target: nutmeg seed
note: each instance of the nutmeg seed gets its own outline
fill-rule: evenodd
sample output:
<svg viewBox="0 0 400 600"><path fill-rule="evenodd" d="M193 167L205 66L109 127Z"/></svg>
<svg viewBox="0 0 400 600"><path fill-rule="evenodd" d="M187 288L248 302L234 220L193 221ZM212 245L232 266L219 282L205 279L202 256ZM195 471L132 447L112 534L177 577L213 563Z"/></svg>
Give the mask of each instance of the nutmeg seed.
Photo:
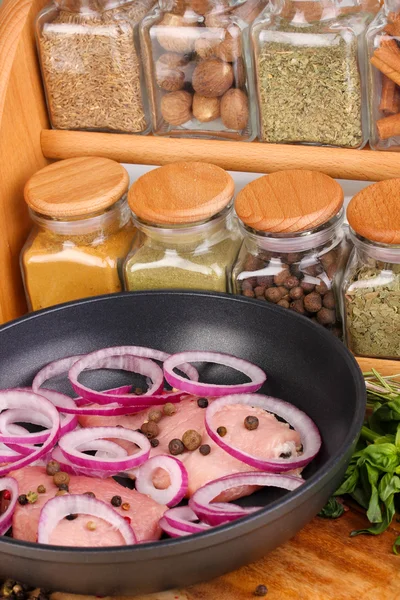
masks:
<svg viewBox="0 0 400 600"><path fill-rule="evenodd" d="M195 43L195 48L194 46L195 51L201 58L206 59L212 57L215 53L215 49L221 40L206 37L202 37L197 39Z"/></svg>
<svg viewBox="0 0 400 600"><path fill-rule="evenodd" d="M241 56L233 63L234 81L234 87L239 88L243 88L246 83L246 71L244 62Z"/></svg>
<svg viewBox="0 0 400 600"><path fill-rule="evenodd" d="M223 124L229 129L231 129L239 131L245 129L248 123L249 117L248 97L242 90L233 88L227 91L224 95L221 101L221 116Z"/></svg>
<svg viewBox="0 0 400 600"><path fill-rule="evenodd" d="M189 92L182 90L179 91L168 93L161 99L161 112L165 121L172 125L178 126L183 124L190 120L192 116L191 110L192 102L192 96Z"/></svg>
<svg viewBox="0 0 400 600"><path fill-rule="evenodd" d="M185 81L185 76L182 70L169 68L162 65L156 64L156 78L157 84L160 88L171 92L180 90L184 87Z"/></svg>
<svg viewBox="0 0 400 600"><path fill-rule="evenodd" d="M156 68L163 66L165 67L172 68L172 69L182 67L188 65L189 59L187 56L173 52L169 52L161 55L158 60L156 64Z"/></svg>
<svg viewBox="0 0 400 600"><path fill-rule="evenodd" d="M222 60L229 62L233 62L241 56L242 52L242 46L239 28L235 27L235 29L231 28L231 32L228 31L225 38L215 49L215 55Z"/></svg>
<svg viewBox="0 0 400 600"><path fill-rule="evenodd" d="M193 116L201 122L209 122L214 120L220 117L220 98L208 98L195 93L193 99Z"/></svg>
<svg viewBox="0 0 400 600"><path fill-rule="evenodd" d="M229 64L219 59L212 58L202 61L196 68L193 73L192 84L195 91L201 95L210 98L222 96L232 85L234 79L232 66Z"/></svg>
<svg viewBox="0 0 400 600"><path fill-rule="evenodd" d="M178 15L170 13L166 13L160 23L155 28L157 40L164 49L172 52L181 53L193 52L195 39L190 30L185 36L184 28L194 26L197 20L189 19L185 16Z"/></svg>

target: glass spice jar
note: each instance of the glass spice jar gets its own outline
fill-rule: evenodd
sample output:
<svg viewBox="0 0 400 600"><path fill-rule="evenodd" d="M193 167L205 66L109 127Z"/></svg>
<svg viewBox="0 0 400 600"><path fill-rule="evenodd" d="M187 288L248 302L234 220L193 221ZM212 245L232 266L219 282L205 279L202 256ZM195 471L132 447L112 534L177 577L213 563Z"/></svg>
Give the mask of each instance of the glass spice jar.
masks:
<svg viewBox="0 0 400 600"><path fill-rule="evenodd" d="M369 72L370 146L376 150L400 150L400 51L399 47L400 39L400 0L386 0L382 9L370 25L366 34L369 60Z"/></svg>
<svg viewBox="0 0 400 600"><path fill-rule="evenodd" d="M343 192L339 184L325 174L304 170L288 170L264 176L251 182L238 194L235 205L244 240L232 273L234 292L252 298L273 303L301 314L326 327L340 338L342 334L340 302L340 286L348 253L348 246L342 225L344 219Z"/></svg>
<svg viewBox="0 0 400 600"><path fill-rule="evenodd" d="M253 23L251 30L260 118L260 141L272 143L294 143L356 148L361 148L368 139L367 99L363 88L365 64L363 37L367 25L374 13L361 11L357 0L350 0L345 8L336 0L271 0L268 6Z"/></svg>
<svg viewBox="0 0 400 600"><path fill-rule="evenodd" d="M131 247L134 231L126 196L129 184L128 174L122 166L110 159L86 157L60 161L46 167L34 175L25 186L25 200L29 207L34 227L21 253L21 268L29 309L37 310L67 301L109 293L122 291L122 268L123 262Z"/></svg>
<svg viewBox="0 0 400 600"><path fill-rule="evenodd" d="M138 23L154 5L155 0L55 0L38 15L36 26L37 43L51 124L54 129L91 130L144 134L149 132L149 115L145 97L139 46Z"/></svg>
<svg viewBox="0 0 400 600"><path fill-rule="evenodd" d="M233 10L243 7L248 0L159 0L158 5L141 23L141 40L145 63L145 69L153 122L153 132L158 135L182 137L197 137L247 141L254 139L256 132L256 122L253 75L249 46L249 23Z"/></svg>
<svg viewBox="0 0 400 600"><path fill-rule="evenodd" d="M400 359L400 206L399 202L400 190L400 179L382 181L366 188L354 196L348 205L347 216L350 227L350 233L354 246L346 271L342 287L344 303L345 335L347 345L356 355L392 359Z"/></svg>
<svg viewBox="0 0 400 600"><path fill-rule="evenodd" d="M220 168L210 164L193 162L189 163L173 163L149 172L138 179L130 189L128 199L138 231L130 253L125 263L124 270L126 288L132 291L154 289L189 289L226 292L230 291L230 268L236 257L240 243L240 237L231 204L234 192L234 184L230 175Z"/></svg>

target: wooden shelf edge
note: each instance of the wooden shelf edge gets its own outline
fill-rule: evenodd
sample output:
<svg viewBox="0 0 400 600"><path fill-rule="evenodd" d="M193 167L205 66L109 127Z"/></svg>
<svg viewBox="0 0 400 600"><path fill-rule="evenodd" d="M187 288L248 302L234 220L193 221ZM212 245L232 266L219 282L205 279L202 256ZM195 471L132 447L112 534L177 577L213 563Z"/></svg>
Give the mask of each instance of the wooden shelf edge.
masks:
<svg viewBox="0 0 400 600"><path fill-rule="evenodd" d="M370 371L372 367L378 371L382 375L386 376L391 375L395 375L400 373L400 360L396 360L380 359L360 357L355 357L359 365L361 370L364 372Z"/></svg>
<svg viewBox="0 0 400 600"><path fill-rule="evenodd" d="M400 153L372 151L368 149L362 150L338 149L309 146L280 145L193 139L175 139L159 137L89 132L50 130L42 130L41 140L43 155L50 159L63 159L78 156L102 156L125 163L155 165L160 165L175 161L194 160L211 162L227 170L260 173L266 173L285 169L308 168L323 172L335 178L368 181L376 181L399 177L400 171Z"/></svg>

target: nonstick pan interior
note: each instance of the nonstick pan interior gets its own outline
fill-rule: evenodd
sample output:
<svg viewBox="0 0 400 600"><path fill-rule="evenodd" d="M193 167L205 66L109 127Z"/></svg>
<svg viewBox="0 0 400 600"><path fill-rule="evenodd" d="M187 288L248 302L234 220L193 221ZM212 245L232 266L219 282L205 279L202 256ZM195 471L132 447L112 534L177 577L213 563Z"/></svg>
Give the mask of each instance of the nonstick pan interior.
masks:
<svg viewBox="0 0 400 600"><path fill-rule="evenodd" d="M305 318L266 303L228 295L188 292L147 292L107 296L69 304L36 313L0 328L0 388L30 385L34 374L46 363L61 357L91 351L105 346L126 345L144 345L170 352L198 349L225 352L248 359L265 369L269 378L261 391L293 403L306 412L317 424L324 442L319 455L305 471L306 484L289 495L261 491L243 502L264 505L265 509L248 518L201 535L126 548L104 549L72 549L24 543L4 537L0 539L0 576L10 577L50 589L102 595L150 592L177 586L183 586L216 576L262 556L291 537L314 516L337 486L344 472L362 424L365 407L365 387L356 361L334 336ZM202 375L210 380L234 382L235 378L222 367L214 367ZM114 385L113 375L100 383Z"/></svg>

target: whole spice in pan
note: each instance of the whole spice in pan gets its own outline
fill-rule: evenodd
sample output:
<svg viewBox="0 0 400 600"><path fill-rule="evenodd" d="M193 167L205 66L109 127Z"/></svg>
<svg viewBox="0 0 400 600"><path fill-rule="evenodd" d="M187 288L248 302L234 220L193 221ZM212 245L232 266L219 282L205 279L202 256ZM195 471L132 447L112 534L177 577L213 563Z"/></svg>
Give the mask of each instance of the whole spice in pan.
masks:
<svg viewBox="0 0 400 600"><path fill-rule="evenodd" d="M141 63L138 49L137 28L139 22L154 4L155 0L122 1L116 6L106 0L93 0L89 3L82 0L59 0L56 7L50 4L38 17L37 31L38 46L51 121L55 129L76 129L105 130L134 133L146 132L148 125L141 91Z"/></svg>

